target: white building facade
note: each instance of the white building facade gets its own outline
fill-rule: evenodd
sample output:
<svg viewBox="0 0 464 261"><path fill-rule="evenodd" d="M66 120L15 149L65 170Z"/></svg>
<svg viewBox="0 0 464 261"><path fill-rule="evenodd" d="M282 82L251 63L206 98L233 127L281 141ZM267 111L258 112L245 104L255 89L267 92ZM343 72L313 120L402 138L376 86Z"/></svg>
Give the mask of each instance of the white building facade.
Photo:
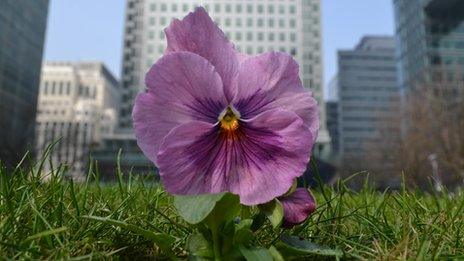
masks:
<svg viewBox="0 0 464 261"><path fill-rule="evenodd" d="M83 178L88 166L89 152L99 144L103 138L113 133L116 126L120 100L120 87L117 81L101 62L45 62L42 68L36 123L36 142L35 147L37 156L42 157L50 144L57 142L51 152L52 165L55 169L61 164L66 164L71 175L75 178ZM47 160L43 173L49 172L51 167Z"/></svg>
<svg viewBox="0 0 464 261"><path fill-rule="evenodd" d="M325 106L323 96L322 82L321 19L320 0L260 0L256 1L242 0L180 0L176 1L168 0L127 0L122 73L123 96L121 106L119 127L126 128L131 128L131 113L135 95L145 89L144 79L145 74L154 62L162 56L166 47L166 41L164 31L173 18L181 19L198 6L203 6L214 20L221 28L240 51L252 55L274 50L285 52L292 55L300 65L300 76L305 87L312 91L319 105L321 127L315 149L315 154L324 158L329 154L330 146L330 139L325 124Z"/></svg>

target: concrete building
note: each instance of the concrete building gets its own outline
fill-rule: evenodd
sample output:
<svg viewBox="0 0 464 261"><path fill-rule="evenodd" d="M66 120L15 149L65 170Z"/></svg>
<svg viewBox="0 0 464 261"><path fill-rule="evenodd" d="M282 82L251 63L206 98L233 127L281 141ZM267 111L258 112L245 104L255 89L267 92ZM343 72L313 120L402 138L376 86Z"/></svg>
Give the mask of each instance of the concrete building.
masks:
<svg viewBox="0 0 464 261"><path fill-rule="evenodd" d="M40 75L49 1L45 0L1 0L0 5L0 161L7 166L11 167L18 163L28 149L32 149L37 98Z"/></svg>
<svg viewBox="0 0 464 261"><path fill-rule="evenodd" d="M397 55L400 86L403 91L407 91L412 89L421 85L431 85L438 84L442 87L450 87L451 95L455 95L456 89L460 86L455 86L454 82L462 82L464 69L464 1L458 0L394 0L395 20L396 27Z"/></svg>
<svg viewBox="0 0 464 261"><path fill-rule="evenodd" d="M399 113L399 90L397 82L397 74L395 58L395 43L393 37L369 36L363 38L353 50L338 51L338 119L340 154L343 166L349 170L361 170L357 169L360 164L364 169L371 156L385 149L383 142L385 137L397 135L399 126L385 124L392 120Z"/></svg>
<svg viewBox="0 0 464 261"><path fill-rule="evenodd" d="M39 158L43 155L49 145L61 139L54 147L52 151L52 162L55 168L63 163L68 165L72 176L78 178L83 177L88 167L89 152L93 150L99 146L103 138L114 133L114 129L117 125L117 114L119 109L120 95L120 87L117 81L101 62L45 62L42 69L36 126L36 150ZM45 174L51 167L47 164L44 170Z"/></svg>
<svg viewBox="0 0 464 261"><path fill-rule="evenodd" d="M322 85L321 19L320 0L270 0L266 1L228 0L127 0L123 55L122 82L124 91L121 106L119 127L124 128L131 128L131 113L135 95L145 89L144 79L145 74L152 64L163 55L166 45L166 41L163 29L167 27L173 18L182 18L199 5L203 6L240 51L250 54L256 54L274 50L289 53L297 60L300 65L301 78L305 87L312 91L319 104L321 127L315 149L315 154L323 158L328 156L330 148L330 139L325 124L325 108Z"/></svg>

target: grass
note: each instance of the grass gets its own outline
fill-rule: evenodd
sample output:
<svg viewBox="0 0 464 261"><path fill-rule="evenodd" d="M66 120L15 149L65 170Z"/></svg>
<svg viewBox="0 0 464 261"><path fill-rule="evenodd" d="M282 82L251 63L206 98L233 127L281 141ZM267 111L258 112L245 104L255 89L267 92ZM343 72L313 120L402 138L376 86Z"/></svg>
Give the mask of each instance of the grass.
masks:
<svg viewBox="0 0 464 261"><path fill-rule="evenodd" d="M117 183L103 185L96 181L98 174L91 172L85 183L76 183L65 177L66 169L60 168L53 172L49 180L45 181L33 169L19 168L7 173L4 169L0 169L0 258L25 259L61 259L148 258L162 258L155 243L128 231L85 218L88 216L110 217L153 232L165 232L178 238L174 252L180 257L185 257L184 244L190 230L181 219L176 216L171 203L172 199L161 187L135 175L116 173ZM351 191L341 182L333 188L323 187L313 191L318 201L318 210L306 223L294 229L292 233L306 237L314 242L343 250L347 259L464 259L464 192L431 194L404 189L396 192L378 192L366 187L358 192ZM258 240L265 244L273 240L282 231L273 231L269 226L258 232Z"/></svg>

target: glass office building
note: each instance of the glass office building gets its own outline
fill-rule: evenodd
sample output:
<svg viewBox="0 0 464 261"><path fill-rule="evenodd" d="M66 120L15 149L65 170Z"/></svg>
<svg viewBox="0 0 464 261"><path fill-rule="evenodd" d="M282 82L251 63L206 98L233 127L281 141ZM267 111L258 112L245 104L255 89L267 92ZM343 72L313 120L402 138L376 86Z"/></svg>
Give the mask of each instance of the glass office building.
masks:
<svg viewBox="0 0 464 261"><path fill-rule="evenodd" d="M464 63L464 1L460 0L394 0L396 30L397 52L397 59L400 76L399 77L400 85L403 91L410 90L420 85L424 85L440 84L441 86L450 87L455 92L457 87L452 84L458 81L463 81Z"/></svg>
<svg viewBox="0 0 464 261"><path fill-rule="evenodd" d="M49 1L45 0L0 0L0 7L0 160L9 167L18 162L33 142L35 117L40 75Z"/></svg>

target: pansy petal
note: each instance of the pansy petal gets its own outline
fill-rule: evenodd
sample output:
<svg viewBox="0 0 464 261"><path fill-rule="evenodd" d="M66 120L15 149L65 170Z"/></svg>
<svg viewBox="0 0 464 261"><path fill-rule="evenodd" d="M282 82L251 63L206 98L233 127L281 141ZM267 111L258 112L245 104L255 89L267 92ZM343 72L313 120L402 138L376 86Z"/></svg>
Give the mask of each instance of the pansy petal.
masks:
<svg viewBox="0 0 464 261"><path fill-rule="evenodd" d="M287 196L281 197L279 199L283 206L284 210L284 220L283 227L287 228L291 228L296 225L300 224L306 220L316 209L316 203L314 198L311 194L308 189L304 188L297 188L293 193Z"/></svg>
<svg viewBox="0 0 464 261"><path fill-rule="evenodd" d="M229 191L240 196L241 203L247 205L255 205L267 202L283 194L290 188L294 179L304 172L310 156L312 141L311 133L299 116L292 112L279 110L272 110L264 113L247 122L239 122L239 128L233 133L222 131L218 125L202 122L190 122L177 127L168 134L159 150L158 159L158 166L161 178L167 191L174 194L193 194L216 193L224 191Z"/></svg>
<svg viewBox="0 0 464 261"><path fill-rule="evenodd" d="M213 123L217 122L217 118L227 104L222 88L222 83L220 77L209 62L198 55L186 52L180 52L163 56L148 72L146 78L147 92L138 95L134 104L133 115L134 131L139 146L147 157L155 163L159 147L163 139L172 129L180 124L195 120Z"/></svg>
<svg viewBox="0 0 464 261"><path fill-rule="evenodd" d="M238 69L238 62L237 53L232 43L230 43L222 31L212 20L207 13L202 7L197 7L194 12L189 14L182 20L175 19L165 31L168 45L166 52L169 53L173 52L186 51L198 54L211 62L220 75L224 84L224 90L229 102L233 97L235 92L232 88L232 81Z"/></svg>
<svg viewBox="0 0 464 261"><path fill-rule="evenodd" d="M277 52L270 52L249 58L241 62L238 75L236 82L237 94L234 99L233 103L243 118L251 118L265 111L278 108L295 112L296 114L300 116L316 138L319 126L319 120L317 104L311 93L304 88L299 77L299 67L295 60L290 56L286 54Z"/></svg>

